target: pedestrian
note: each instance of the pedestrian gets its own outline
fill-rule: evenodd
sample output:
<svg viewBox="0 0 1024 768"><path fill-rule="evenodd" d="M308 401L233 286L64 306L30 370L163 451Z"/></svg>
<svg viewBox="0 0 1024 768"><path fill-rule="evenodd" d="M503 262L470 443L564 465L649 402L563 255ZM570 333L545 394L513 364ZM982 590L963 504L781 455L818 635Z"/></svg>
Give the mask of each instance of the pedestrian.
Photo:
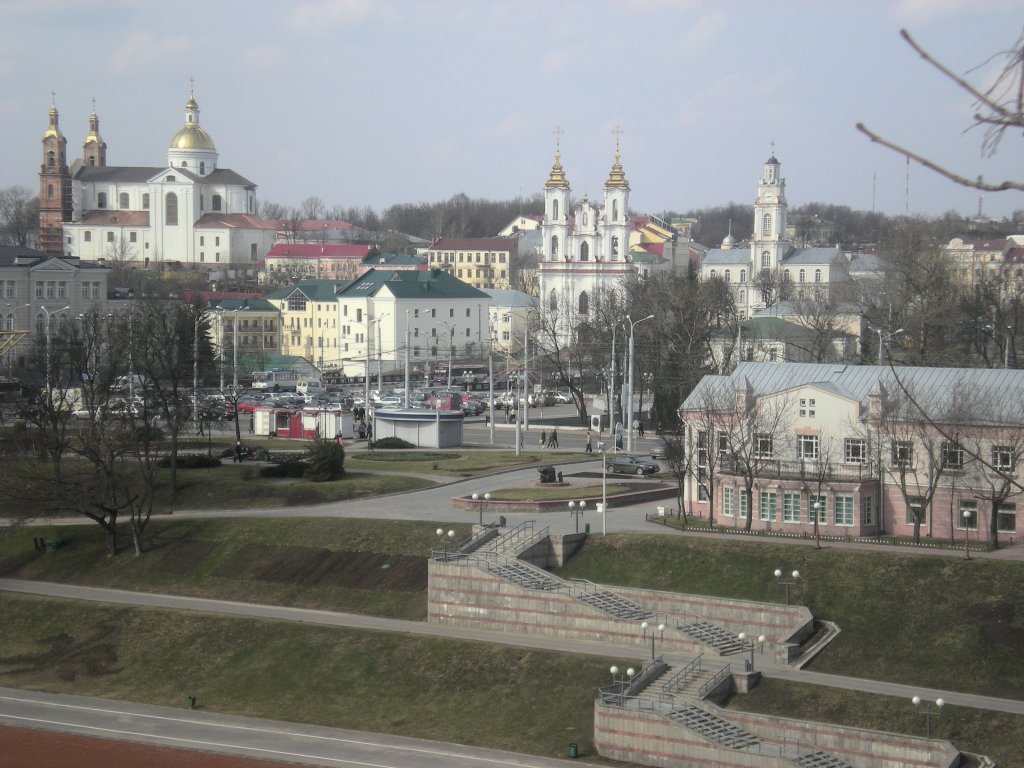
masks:
<svg viewBox="0 0 1024 768"><path fill-rule="evenodd" d="M540 436L539 443L542 449L545 447L547 435L545 430L542 429Z"/></svg>
<svg viewBox="0 0 1024 768"><path fill-rule="evenodd" d="M558 442L557 429L552 429L549 439L548 443L548 447L558 449Z"/></svg>
<svg viewBox="0 0 1024 768"><path fill-rule="evenodd" d="M254 432L254 414L250 414L249 421L249 434L253 434Z"/></svg>
<svg viewBox="0 0 1024 768"><path fill-rule="evenodd" d="M373 431L372 426L372 422L366 424L366 436L367 440L372 439L372 433Z"/></svg>
<svg viewBox="0 0 1024 768"><path fill-rule="evenodd" d="M638 421L637 431L638 433L638 437L643 438L645 434L644 430L644 426L642 421Z"/></svg>
<svg viewBox="0 0 1024 768"><path fill-rule="evenodd" d="M589 429L586 433L585 452L593 453L592 444L592 433Z"/></svg>
<svg viewBox="0 0 1024 768"><path fill-rule="evenodd" d="M234 457L233 461L236 463L241 463L243 460L243 450L242 445L240 441L238 441L235 446L234 453Z"/></svg>
<svg viewBox="0 0 1024 768"><path fill-rule="evenodd" d="M204 436L203 420L200 418L197 422L198 427L197 430L197 436Z"/></svg>

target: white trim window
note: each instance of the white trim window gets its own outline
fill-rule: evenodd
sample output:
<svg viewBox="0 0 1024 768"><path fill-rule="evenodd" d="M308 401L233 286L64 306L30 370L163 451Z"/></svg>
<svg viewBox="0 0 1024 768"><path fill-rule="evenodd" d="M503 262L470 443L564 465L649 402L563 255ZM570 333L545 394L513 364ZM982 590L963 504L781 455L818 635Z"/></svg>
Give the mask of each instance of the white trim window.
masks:
<svg viewBox="0 0 1024 768"><path fill-rule="evenodd" d="M744 489L739 489L739 519L746 519L750 512L751 503L750 493Z"/></svg>
<svg viewBox="0 0 1024 768"><path fill-rule="evenodd" d="M755 437L755 446L754 457L760 459L771 459L773 455L773 438L771 434L757 434Z"/></svg>
<svg viewBox="0 0 1024 768"><path fill-rule="evenodd" d="M960 499L958 505L957 528L961 530L971 530L976 531L978 528L978 506L977 501L973 500ZM970 512L969 517L964 514Z"/></svg>
<svg viewBox="0 0 1024 768"><path fill-rule="evenodd" d="M759 494L759 510L760 520L769 522L776 520L777 508L777 493L770 491L761 491Z"/></svg>
<svg viewBox="0 0 1024 768"><path fill-rule="evenodd" d="M997 512L997 531L1003 533L1013 533L1017 531L1016 520L1016 504L1003 502L999 504Z"/></svg>
<svg viewBox="0 0 1024 768"><path fill-rule="evenodd" d="M727 486L722 488L722 516L731 518L735 516L735 489Z"/></svg>
<svg viewBox="0 0 1024 768"><path fill-rule="evenodd" d="M1014 469L1014 454L1012 448L1008 446L993 445L992 450L991 463L994 469L1005 472L1012 472Z"/></svg>
<svg viewBox="0 0 1024 768"><path fill-rule="evenodd" d="M847 527L853 526L854 522L854 500L853 496L843 495L837 495L834 499L834 513L835 525Z"/></svg>
<svg viewBox="0 0 1024 768"><path fill-rule="evenodd" d="M846 438L844 441L844 462L848 464L864 464L868 462L867 445L865 439L855 438Z"/></svg>
<svg viewBox="0 0 1024 768"><path fill-rule="evenodd" d="M800 523L801 519L801 494L794 492L787 492L783 494L783 522L788 523Z"/></svg>
<svg viewBox="0 0 1024 768"><path fill-rule="evenodd" d="M891 466L895 468L900 467L913 468L914 458L913 443L910 441L893 441L891 445Z"/></svg>
<svg viewBox="0 0 1024 768"><path fill-rule="evenodd" d="M872 496L867 495L861 497L861 517L863 525L869 525L874 524L874 504Z"/></svg>
<svg viewBox="0 0 1024 768"><path fill-rule="evenodd" d="M819 457L819 437L816 435L798 435L798 458L805 460L817 460Z"/></svg>
<svg viewBox="0 0 1024 768"><path fill-rule="evenodd" d="M813 398L800 398L799 403L799 416L803 418L816 418L816 400Z"/></svg>
<svg viewBox="0 0 1024 768"><path fill-rule="evenodd" d="M820 524L826 524L828 520L828 509L827 496L816 496L812 495L808 497L808 518L810 522L814 522L815 503L819 504L818 513L818 518L817 522Z"/></svg>

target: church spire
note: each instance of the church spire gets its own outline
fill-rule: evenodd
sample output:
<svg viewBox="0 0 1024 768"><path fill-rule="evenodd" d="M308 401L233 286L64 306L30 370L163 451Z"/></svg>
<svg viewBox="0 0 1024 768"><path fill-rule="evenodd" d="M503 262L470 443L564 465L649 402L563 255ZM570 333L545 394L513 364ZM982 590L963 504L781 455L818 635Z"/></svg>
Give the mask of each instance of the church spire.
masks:
<svg viewBox="0 0 1024 768"><path fill-rule="evenodd" d="M563 131L560 127L556 127L553 132L556 138L556 150L554 163L550 172L549 177L545 184L545 188L552 189L569 189L569 183L560 162L560 137Z"/></svg>
<svg viewBox="0 0 1024 768"><path fill-rule="evenodd" d="M629 189L629 185L623 170L620 159L620 140L623 130L617 126L613 131L616 138L616 147L613 166L610 172L609 177L605 184L605 189Z"/></svg>
<svg viewBox="0 0 1024 768"><path fill-rule="evenodd" d="M99 119L96 112L95 97L92 101L93 107L92 111L89 117L89 132L83 144L83 159L85 164L89 166L106 166L106 146L101 137L99 131Z"/></svg>

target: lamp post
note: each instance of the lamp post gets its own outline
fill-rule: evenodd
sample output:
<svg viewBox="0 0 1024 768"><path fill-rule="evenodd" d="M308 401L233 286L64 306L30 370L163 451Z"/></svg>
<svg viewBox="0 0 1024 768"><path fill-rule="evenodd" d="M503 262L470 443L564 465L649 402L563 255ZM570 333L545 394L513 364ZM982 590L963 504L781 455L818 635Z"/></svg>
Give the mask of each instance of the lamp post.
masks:
<svg viewBox="0 0 1024 768"><path fill-rule="evenodd" d="M749 649L750 655L749 661L746 661L746 672L754 672L754 639L751 637ZM748 636L745 632L740 632L737 637L745 650ZM760 635L755 639L760 646L763 654L763 645L767 638L763 635Z"/></svg>
<svg viewBox="0 0 1024 768"><path fill-rule="evenodd" d="M816 500L812 506L814 517L815 548L820 550L820 534L819 523L820 511L822 507L820 501Z"/></svg>
<svg viewBox="0 0 1024 768"><path fill-rule="evenodd" d="M881 328L872 328L878 335L878 365L883 365L883 333L885 333L885 340L886 345L894 337L904 332L905 328L900 328L890 333L886 333Z"/></svg>
<svg viewBox="0 0 1024 768"><path fill-rule="evenodd" d="M198 344L200 325L202 318L202 311L197 308L195 311L194 326L193 351L193 422L199 424L198 362Z"/></svg>
<svg viewBox="0 0 1024 768"><path fill-rule="evenodd" d="M914 705L916 714L919 718L923 716L926 720L926 738L931 739L931 720L933 716L937 719L941 719L941 711L945 704L942 698L935 699L935 709L931 709L922 707L922 701L921 697L915 695L911 700Z"/></svg>
<svg viewBox="0 0 1024 768"><path fill-rule="evenodd" d="M969 539L970 521L972 517L972 512L969 510L964 510L962 514L964 521L965 536L964 547L964 555L965 559L970 559L969 546Z"/></svg>
<svg viewBox="0 0 1024 768"><path fill-rule="evenodd" d="M453 540L455 536L454 530L448 530L447 534L442 527L435 530L437 536L442 539L444 548L443 553L444 562L447 562L448 558L447 551L449 540Z"/></svg>
<svg viewBox="0 0 1024 768"><path fill-rule="evenodd" d="M575 530L578 535L579 532L579 519L584 513L586 505L586 501L582 500L578 502L570 500L568 504L570 515L575 518Z"/></svg>
<svg viewBox="0 0 1024 768"><path fill-rule="evenodd" d="M653 319L654 315L652 314L633 322L628 314L625 319L630 323L629 345L628 350L629 364L628 387L627 398L628 402L627 425L627 452L632 453L633 449L633 426L634 422L633 403L634 367L634 330L636 325L647 320Z"/></svg>
<svg viewBox="0 0 1024 768"><path fill-rule="evenodd" d="M641 623L641 627L645 640L646 638L648 629L650 629L651 649L651 661L655 661L655 640L656 638L655 631L657 631L663 639L663 634L666 627L664 623L659 623L656 627L645 620Z"/></svg>
<svg viewBox="0 0 1024 768"><path fill-rule="evenodd" d="M599 440L598 447L601 453L602 471L602 502L601 506L602 526L602 536L606 535L607 492L607 475L606 452L606 443Z"/></svg>
<svg viewBox="0 0 1024 768"><path fill-rule="evenodd" d="M800 572L797 570L793 570L791 574L791 580L783 579L783 571L780 569L775 569L774 574L778 584L785 587L785 604L789 606L790 587L798 585L800 577Z"/></svg>
<svg viewBox="0 0 1024 768"><path fill-rule="evenodd" d="M471 497L473 501L478 503L479 517L479 526L483 525L482 519L484 506L490 501L492 495L488 492L484 493L482 497L479 493L474 492Z"/></svg>

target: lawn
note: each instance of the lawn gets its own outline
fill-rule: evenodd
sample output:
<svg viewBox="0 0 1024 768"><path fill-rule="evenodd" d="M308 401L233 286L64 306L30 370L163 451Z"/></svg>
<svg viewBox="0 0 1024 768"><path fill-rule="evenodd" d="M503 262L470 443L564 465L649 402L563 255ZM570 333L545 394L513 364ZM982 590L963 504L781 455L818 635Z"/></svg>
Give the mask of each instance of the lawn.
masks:
<svg viewBox="0 0 1024 768"><path fill-rule="evenodd" d="M0 595L0 608L5 618L0 627L0 686L87 695L185 708L187 695L195 695L202 710L432 739L555 757L563 757L570 742L578 743L581 755L593 755L593 702L597 686L606 682L610 659L404 635L147 609L125 608L12 595Z"/></svg>

